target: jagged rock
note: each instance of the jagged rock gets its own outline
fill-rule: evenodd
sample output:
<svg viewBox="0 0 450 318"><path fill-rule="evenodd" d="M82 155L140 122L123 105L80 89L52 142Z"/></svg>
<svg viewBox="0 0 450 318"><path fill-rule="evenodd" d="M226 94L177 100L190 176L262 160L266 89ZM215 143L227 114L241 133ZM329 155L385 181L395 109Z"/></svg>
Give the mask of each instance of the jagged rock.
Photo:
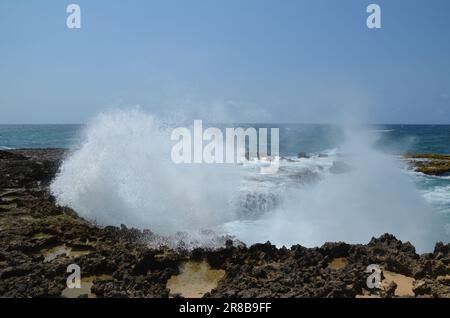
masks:
<svg viewBox="0 0 450 318"><path fill-rule="evenodd" d="M367 244L327 243L320 247L311 248L295 245L290 248L278 248L269 242L246 247L234 238L222 237L223 248L215 249L199 248L189 251L186 246L170 247L155 247L148 243L154 241L165 242L165 238L148 230L142 231L124 226L118 227L109 226L101 228L81 218L71 209L57 206L46 185L53 178L64 155L64 150L41 150L0 151L0 200L5 195L14 199L12 206L2 207L0 217L0 297L58 297L66 287L67 265L74 263L80 265L82 277L95 277L90 292L99 297L165 297L182 295L172 295L166 284L171 277L180 273L180 266L185 262L206 262L214 270L225 270L225 275L218 282L216 287L204 294L204 297L354 297L367 291L366 280L368 275L365 271L368 265L377 264L385 270L414 277L414 294L418 297L450 297L449 275L450 253L450 244L437 243L433 253L418 255L410 242L403 243L390 234L374 238ZM340 257L346 260L343 266L330 269L329 264ZM394 297L396 288L392 283L384 293L382 297ZM46 254L56 253L61 246L66 247L50 261L43 262Z"/></svg>
<svg viewBox="0 0 450 318"><path fill-rule="evenodd" d="M328 255L334 258L343 257L349 256L348 255L350 249L350 245L343 242L334 243L326 242L320 249L320 250L324 255Z"/></svg>
<svg viewBox="0 0 450 318"><path fill-rule="evenodd" d="M398 286L395 282L390 282L390 283L386 289L385 291L386 295L386 297L391 298L395 296L395 292Z"/></svg>
<svg viewBox="0 0 450 318"><path fill-rule="evenodd" d="M307 152L300 152L297 154L297 158L305 158L307 159L311 157L305 153Z"/></svg>
<svg viewBox="0 0 450 318"><path fill-rule="evenodd" d="M410 165L414 170L425 174L432 175L442 175L450 173L450 155L444 154L418 154L408 153L403 156L408 159Z"/></svg>
<svg viewBox="0 0 450 318"><path fill-rule="evenodd" d="M450 255L450 243L445 245L441 242L437 242L434 249L434 254L442 253L442 254L446 255Z"/></svg>

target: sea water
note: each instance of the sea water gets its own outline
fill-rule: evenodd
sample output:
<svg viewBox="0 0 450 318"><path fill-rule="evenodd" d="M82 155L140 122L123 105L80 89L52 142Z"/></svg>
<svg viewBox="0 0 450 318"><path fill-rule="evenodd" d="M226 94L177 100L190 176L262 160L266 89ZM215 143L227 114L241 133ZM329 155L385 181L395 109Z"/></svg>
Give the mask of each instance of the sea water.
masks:
<svg viewBox="0 0 450 318"><path fill-rule="evenodd" d="M281 245L301 244L316 247L326 241L346 241L354 243L365 243L372 237L388 232L417 245L420 250L430 250L437 239L449 242L450 207L450 176L428 176L410 171L400 154L405 152L450 153L450 126L420 125L374 125L351 130L335 125L293 124L233 125L237 127L267 127L280 129L280 171L273 175L260 175L257 161L234 167L226 165L209 165L177 166L170 162L170 141L163 125L151 115L120 113L107 114L87 125L0 125L0 149L27 148L69 148L74 150L72 156L66 159L58 176L52 185L52 190L60 204L70 206L83 216L104 225L126 225L151 229L158 233L166 235L180 231L196 232L206 228L220 234L233 235L248 244L269 241Z"/></svg>

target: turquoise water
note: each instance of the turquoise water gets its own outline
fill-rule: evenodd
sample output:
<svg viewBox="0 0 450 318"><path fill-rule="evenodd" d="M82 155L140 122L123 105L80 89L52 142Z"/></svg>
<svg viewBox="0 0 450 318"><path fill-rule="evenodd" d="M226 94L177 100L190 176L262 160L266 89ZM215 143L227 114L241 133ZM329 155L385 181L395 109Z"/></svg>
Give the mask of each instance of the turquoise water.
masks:
<svg viewBox="0 0 450 318"><path fill-rule="evenodd" d="M79 133L83 125L0 125L0 149L31 148L69 148L74 145L79 141Z"/></svg>
<svg viewBox="0 0 450 318"><path fill-rule="evenodd" d="M371 127L375 132L379 132L380 137L377 146L382 150L394 154L400 154L408 151L426 153L450 153L450 125L384 125ZM0 125L0 148L53 148L57 147L69 148L77 144L80 140L80 132L83 125ZM339 127L327 125L265 124L254 127L280 127L280 153L285 156L295 155L300 151L314 153L336 147L343 138L343 134Z"/></svg>
<svg viewBox="0 0 450 318"><path fill-rule="evenodd" d="M391 153L402 153L407 151L421 153L437 153L446 154L450 153L450 125L386 125L378 128L384 130L378 143L380 148Z"/></svg>

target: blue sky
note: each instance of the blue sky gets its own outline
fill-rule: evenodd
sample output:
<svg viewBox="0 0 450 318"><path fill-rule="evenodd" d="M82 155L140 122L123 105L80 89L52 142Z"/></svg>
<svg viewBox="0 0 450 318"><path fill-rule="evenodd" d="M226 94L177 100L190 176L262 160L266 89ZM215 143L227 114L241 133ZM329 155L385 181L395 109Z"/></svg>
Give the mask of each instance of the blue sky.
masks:
<svg viewBox="0 0 450 318"><path fill-rule="evenodd" d="M0 123L83 123L99 112L113 107L139 104L147 110L161 116L204 117L219 121L226 115L236 121L293 122L332 122L349 116L373 123L450 123L450 0L331 1L316 0L292 1L236 0L86 1L72 1L80 5L82 14L82 29L70 31L66 26L66 7L71 1L2 0L0 4ZM366 26L366 6L375 2L382 7L382 30L369 30Z"/></svg>

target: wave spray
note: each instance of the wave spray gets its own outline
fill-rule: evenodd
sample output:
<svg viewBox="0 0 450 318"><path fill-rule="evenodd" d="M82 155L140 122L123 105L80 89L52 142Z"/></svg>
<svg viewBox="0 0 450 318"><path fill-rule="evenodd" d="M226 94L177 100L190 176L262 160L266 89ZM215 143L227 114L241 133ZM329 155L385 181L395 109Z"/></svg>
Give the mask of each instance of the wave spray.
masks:
<svg viewBox="0 0 450 318"><path fill-rule="evenodd" d="M142 229L150 229L158 234L169 235L182 231L193 235L203 229L210 229L219 234L230 234L248 244L268 241L280 245L300 244L307 246L316 246L328 241L345 241L349 243L366 243L373 237L388 232L405 241L411 241L420 251L430 250L440 234L439 220L400 167L400 163L389 156L374 149L375 136L362 128L346 129L344 138L338 147L326 156L314 156L310 158L291 158L280 161L280 171L273 175L262 175L250 164L175 164L171 159L170 127L149 114L137 109L100 114L85 128L83 141L64 161L57 176L51 185L51 191L59 204L71 207L82 216L101 225L125 225ZM314 182L302 182L313 174ZM340 165L346 168L341 171L333 171Z"/></svg>

